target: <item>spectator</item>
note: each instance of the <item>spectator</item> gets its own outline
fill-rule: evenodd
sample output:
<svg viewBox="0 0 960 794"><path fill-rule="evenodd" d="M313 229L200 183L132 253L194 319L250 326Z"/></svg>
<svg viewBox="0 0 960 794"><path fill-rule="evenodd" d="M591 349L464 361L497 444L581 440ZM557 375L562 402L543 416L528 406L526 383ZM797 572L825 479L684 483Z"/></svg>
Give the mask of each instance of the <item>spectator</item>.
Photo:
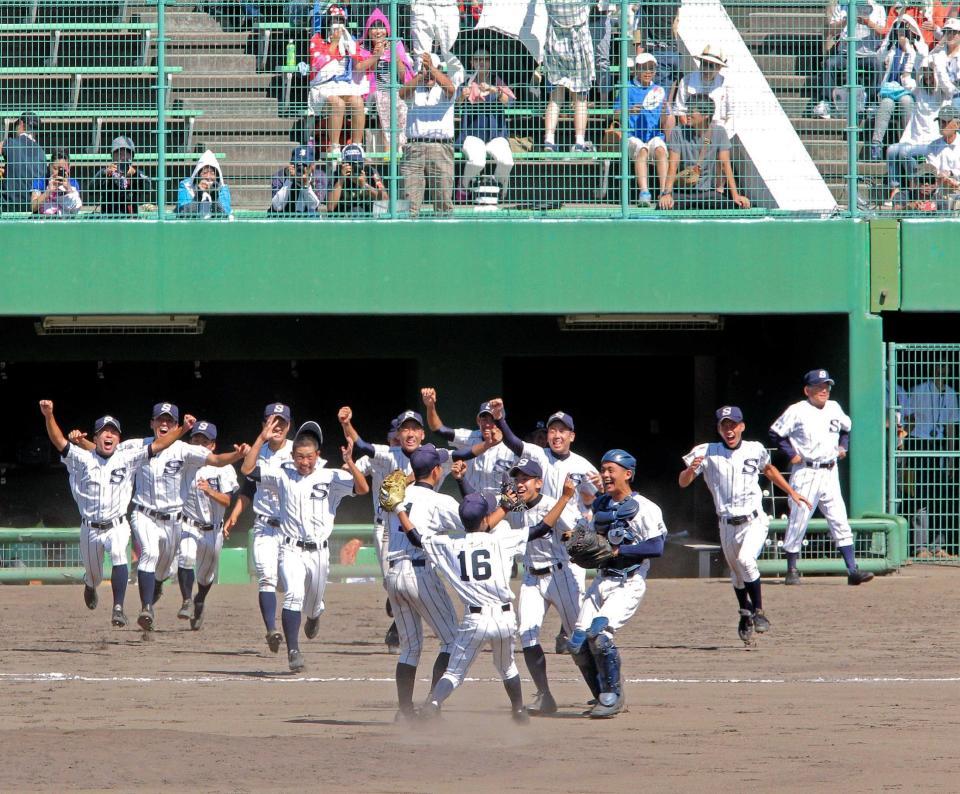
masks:
<svg viewBox="0 0 960 794"><path fill-rule="evenodd" d="M846 32L847 14L846 4L832 1L827 6L827 32L824 48L826 53L819 78L817 91L819 99L813 110L814 115L827 120L831 117L831 104L834 90L846 82L847 44L844 40ZM885 27L886 13L883 8L873 0L864 0L857 4L856 51L859 84L865 87L865 94L872 95L879 77L877 61L877 53Z"/></svg>
<svg viewBox="0 0 960 794"><path fill-rule="evenodd" d="M957 133L960 128L960 109L952 105L945 105L938 110L937 119L941 135L929 144L904 144L891 146L887 156L888 176L891 187L891 194L885 206L889 208L902 204L899 194L901 175L906 174L908 178L912 178L916 170L916 160L923 159L937 169L940 191L945 196L951 196L960 190L960 138ZM951 199L944 198L942 202L944 209Z"/></svg>
<svg viewBox="0 0 960 794"><path fill-rule="evenodd" d="M414 55L419 60L424 53L432 53L435 44L437 45L442 61L448 64L453 72L455 62L460 65L451 51L459 34L460 20L460 12L458 0L410 0L410 25ZM422 64L418 63L417 68L422 70Z"/></svg>
<svg viewBox="0 0 960 794"><path fill-rule="evenodd" d="M13 212L27 212L32 210L31 201L31 191L36 180L43 180L47 171L46 154L37 141L36 136L39 125L39 119L33 112L24 112L19 117L15 130L15 137L0 142L0 151L5 159L5 176L0 204L0 208Z"/></svg>
<svg viewBox="0 0 960 794"><path fill-rule="evenodd" d="M610 0L596 0L589 4L589 26L593 47L593 52L596 75L596 100L605 107L609 104L609 99L611 86L610 71L610 51L612 26L611 15L614 5Z"/></svg>
<svg viewBox="0 0 960 794"><path fill-rule="evenodd" d="M950 18L944 23L942 41L932 50L933 63L938 85L952 97L956 97L960 90L960 19Z"/></svg>
<svg viewBox="0 0 960 794"><path fill-rule="evenodd" d="M152 182L143 172L134 165L135 145L129 137L119 136L113 140L111 149L113 158L111 163L96 173L92 180L93 194L100 202L100 214L118 216L136 216L139 212L139 205L148 201Z"/></svg>
<svg viewBox="0 0 960 794"><path fill-rule="evenodd" d="M514 161L509 142L509 130L503 110L515 101L514 93L499 76L491 70L491 54L485 48L478 48L472 54L470 64L474 70L460 93L460 101L467 106L462 110L461 128L457 142L461 146L465 161L460 189L457 193L457 202L462 203L468 202L468 193L476 178L484 169L488 155L496 162L495 177L500 189L500 197L506 194Z"/></svg>
<svg viewBox="0 0 960 794"><path fill-rule="evenodd" d="M629 117L628 144L628 154L633 161L635 174L640 192L639 203L644 206L651 206L652 202L648 181L648 165L651 153L655 161L659 183L662 190L667 174L667 147L663 137L662 120L667 111L666 94L664 88L655 82L658 61L651 53L641 53L634 58L634 72L628 87L627 100ZM609 151L619 151L622 134L619 126L622 97L618 96L614 104L614 114L612 122L605 135L604 148ZM610 160L604 159L602 166L601 198L605 197L608 179Z"/></svg>
<svg viewBox="0 0 960 794"><path fill-rule="evenodd" d="M550 152L558 151L555 139L561 104L564 100L566 93L570 92L574 115L575 143L572 152L593 152L593 145L585 139L588 115L588 95L595 76L595 65L589 23L590 9L589 4L570 0L545 0L548 22L543 65L546 77L552 88L546 108L544 123L544 150Z"/></svg>
<svg viewBox="0 0 960 794"><path fill-rule="evenodd" d="M735 134L730 89L725 77L721 72L728 64L721 49L707 44L699 57L694 59L698 65L698 70L686 75L681 79L676 92L673 109L681 124L688 124L688 101L693 96L708 96L713 100L716 110L713 122L724 127L728 137L732 138Z"/></svg>
<svg viewBox="0 0 960 794"><path fill-rule="evenodd" d="M35 179L32 186L31 205L33 213L52 217L75 216L83 206L78 182L70 176L69 154L64 150L57 150L51 159L48 176Z"/></svg>
<svg viewBox="0 0 960 794"><path fill-rule="evenodd" d="M219 162L212 151L208 150L201 155L190 177L180 181L178 194L177 215L206 219L213 218L233 218L230 191L224 180Z"/></svg>
<svg viewBox="0 0 960 794"><path fill-rule="evenodd" d="M928 163L919 165L912 179L908 181L902 204L903 209L911 213L924 214L934 214L938 212L942 198L940 194L939 176L936 168ZM898 423L898 438L900 428Z"/></svg>
<svg viewBox="0 0 960 794"><path fill-rule="evenodd" d="M446 74L447 64L440 68L429 53L422 53L420 70L414 78L400 89L400 96L408 102L407 141L401 166L405 195L410 204L410 217L418 217L428 183L435 213L442 216L451 214L454 182L454 107L458 90L463 81L463 69L456 69L451 77Z"/></svg>
<svg viewBox="0 0 960 794"><path fill-rule="evenodd" d="M322 169L316 166L313 147L297 147L292 151L289 165L279 170L272 179L272 199L268 213L273 214L319 216L320 208L326 199L328 181Z"/></svg>
<svg viewBox="0 0 960 794"><path fill-rule="evenodd" d="M352 143L343 148L336 178L332 182L327 201L327 211L332 214L343 215L371 215L376 201L386 201L389 195L377 170L370 164L365 164L365 152L360 144Z"/></svg>
<svg viewBox="0 0 960 794"><path fill-rule="evenodd" d="M750 207L750 200L738 191L730 157L730 142L724 127L711 121L717 112L710 96L696 95L687 101L688 125L677 125L670 134L668 172L659 197L659 206L663 209L699 209L724 210Z"/></svg>
<svg viewBox="0 0 960 794"><path fill-rule="evenodd" d="M678 0L668 0L664 2L653 1L637 3L634 17L634 42L639 44L642 52L647 52L654 55L658 62L662 85L669 92L680 77L682 58L677 45L676 33L680 3Z"/></svg>
<svg viewBox="0 0 960 794"><path fill-rule="evenodd" d="M380 9L375 9L367 19L363 36L359 44L370 50L370 57L358 63L357 69L372 74L370 81L380 125L387 149L390 147L390 70L391 48L387 39L390 34L390 23ZM396 42L397 62L397 81L402 86L411 79L414 73L413 63L402 42ZM397 97L398 150L402 150L406 140L405 131L407 112L407 104Z"/></svg>
<svg viewBox="0 0 960 794"><path fill-rule="evenodd" d="M913 17L903 13L896 21L885 36L877 55L886 67L880 83L880 96L869 153L871 161L883 160L883 142L895 111L898 108L905 123L911 116L915 100L912 93L916 86L915 73L928 51L919 25Z"/></svg>
<svg viewBox="0 0 960 794"><path fill-rule="evenodd" d="M347 13L341 6L332 5L325 16L326 37L319 31L310 40L310 91L308 97L307 116L321 116L327 118L328 147L332 154L339 155L341 134L346 112L351 114L351 141L362 142L365 125L364 97L369 91L370 83L365 73L356 68L357 63L369 58L370 54L358 46L346 27Z"/></svg>

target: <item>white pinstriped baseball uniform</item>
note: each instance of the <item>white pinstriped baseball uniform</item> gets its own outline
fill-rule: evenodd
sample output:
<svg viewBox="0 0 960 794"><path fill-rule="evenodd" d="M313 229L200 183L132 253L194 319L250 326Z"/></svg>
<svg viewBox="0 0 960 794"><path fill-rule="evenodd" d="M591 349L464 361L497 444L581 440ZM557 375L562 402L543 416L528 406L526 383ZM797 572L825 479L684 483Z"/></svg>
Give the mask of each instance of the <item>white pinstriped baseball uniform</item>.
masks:
<svg viewBox="0 0 960 794"><path fill-rule="evenodd" d="M443 574L464 605L464 615L457 631L448 666L443 677L456 687L460 684L482 647L489 643L493 654L493 663L503 681L519 675L514 659L514 639L517 623L512 604L514 597L510 587L510 574L514 556L525 553L527 545L527 533L504 528L494 532L468 532L463 538L453 538L440 534L422 535L423 550L429 559Z"/></svg>
<svg viewBox="0 0 960 794"><path fill-rule="evenodd" d="M500 443L467 462L465 478L474 491L495 499L498 497L501 485L518 458L505 444ZM454 431L454 437L447 445L453 448L472 447L484 441L480 430L471 430L459 428Z"/></svg>
<svg viewBox="0 0 960 794"><path fill-rule="evenodd" d="M61 458L68 470L70 487L81 517L80 555L85 569L84 580L89 587L97 587L102 580L104 550L110 554L112 565L124 565L128 563L126 551L130 536L130 528L126 514L132 491L135 472L149 457L149 446L141 445L119 448L110 456L105 458L95 451L88 451L69 443ZM91 522L112 524L109 528L99 529L90 526Z"/></svg>
<svg viewBox="0 0 960 794"><path fill-rule="evenodd" d="M755 581L760 575L756 562L767 536L769 519L762 509L762 494L759 484L759 476L771 461L769 452L761 442L741 440L740 444L732 449L722 442L699 444L682 458L688 468L696 457L704 458L696 471L696 476L703 474L705 483L713 498L718 517L721 546L730 569L732 583L735 588L742 589L745 581Z"/></svg>
<svg viewBox="0 0 960 794"><path fill-rule="evenodd" d="M390 599L399 634L400 648L399 663L414 666L418 665L423 643L423 620L427 621L440 642L440 651L449 653L453 647L458 621L451 601L434 565L428 561L423 550L412 545L400 526L398 517L391 513L387 518L387 573L384 580L384 585ZM441 533L462 531L457 501L424 485L414 484L406 489L404 504L410 520L420 532Z"/></svg>
<svg viewBox="0 0 960 794"><path fill-rule="evenodd" d="M258 592L275 592L278 580L280 533L280 514L279 497L275 490L263 483L258 483L252 502L252 508L255 515L253 539L253 552L254 564L258 579ZM267 444L263 444L258 454L258 465L277 465L292 461L293 442L287 438L278 450L274 451Z"/></svg>
<svg viewBox="0 0 960 794"><path fill-rule="evenodd" d="M223 524L226 507L216 502L196 486L200 480L206 481L212 491L224 494L235 494L239 489L238 477L233 466L213 466L207 465L200 468L195 477L189 480L184 478L185 493L181 521L181 537L178 561L179 568L196 569L196 579L200 585L211 585L216 576L219 559L223 543Z"/></svg>

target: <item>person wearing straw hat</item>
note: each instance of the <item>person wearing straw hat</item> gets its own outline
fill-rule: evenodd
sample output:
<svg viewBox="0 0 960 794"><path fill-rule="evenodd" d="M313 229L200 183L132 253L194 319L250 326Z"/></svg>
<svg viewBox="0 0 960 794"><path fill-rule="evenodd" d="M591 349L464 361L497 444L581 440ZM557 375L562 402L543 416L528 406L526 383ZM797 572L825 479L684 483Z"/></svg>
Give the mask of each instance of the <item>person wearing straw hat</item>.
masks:
<svg viewBox="0 0 960 794"><path fill-rule="evenodd" d="M694 95L707 95L713 100L715 107L714 122L723 126L729 137L735 136L729 84L721 71L729 64L721 48L708 43L695 60L699 69L681 78L675 96L673 109L681 124L688 124L688 102Z"/></svg>

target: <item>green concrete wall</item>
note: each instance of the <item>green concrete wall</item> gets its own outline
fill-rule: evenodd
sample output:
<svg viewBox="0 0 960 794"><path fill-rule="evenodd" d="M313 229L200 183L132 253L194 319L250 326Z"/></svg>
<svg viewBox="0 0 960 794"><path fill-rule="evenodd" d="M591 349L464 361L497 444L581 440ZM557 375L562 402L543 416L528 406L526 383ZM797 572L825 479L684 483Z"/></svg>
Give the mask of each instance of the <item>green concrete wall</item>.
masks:
<svg viewBox="0 0 960 794"><path fill-rule="evenodd" d="M903 220L900 225L901 297L901 310L911 312L956 312L960 307L960 268L957 263L960 252L960 223L926 220Z"/></svg>

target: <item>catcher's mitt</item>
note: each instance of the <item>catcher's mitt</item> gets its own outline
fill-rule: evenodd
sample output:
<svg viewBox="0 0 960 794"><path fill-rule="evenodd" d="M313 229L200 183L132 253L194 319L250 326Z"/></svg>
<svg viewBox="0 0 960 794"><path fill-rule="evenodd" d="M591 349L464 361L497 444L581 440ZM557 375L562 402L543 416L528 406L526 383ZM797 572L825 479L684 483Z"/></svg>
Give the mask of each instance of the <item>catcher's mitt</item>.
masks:
<svg viewBox="0 0 960 794"><path fill-rule="evenodd" d="M378 496L380 506L386 511L393 512L396 507L403 502L405 497L406 483L406 474L398 468L385 477L380 488Z"/></svg>
<svg viewBox="0 0 960 794"><path fill-rule="evenodd" d="M508 512L519 512L526 509L526 505L514 489L513 484L505 480L500 485L498 501L499 506Z"/></svg>
<svg viewBox="0 0 960 794"><path fill-rule="evenodd" d="M565 545L571 561L584 568L595 568L599 567L613 558L612 546L604 536L597 533L593 527L585 523L576 526L565 541Z"/></svg>

